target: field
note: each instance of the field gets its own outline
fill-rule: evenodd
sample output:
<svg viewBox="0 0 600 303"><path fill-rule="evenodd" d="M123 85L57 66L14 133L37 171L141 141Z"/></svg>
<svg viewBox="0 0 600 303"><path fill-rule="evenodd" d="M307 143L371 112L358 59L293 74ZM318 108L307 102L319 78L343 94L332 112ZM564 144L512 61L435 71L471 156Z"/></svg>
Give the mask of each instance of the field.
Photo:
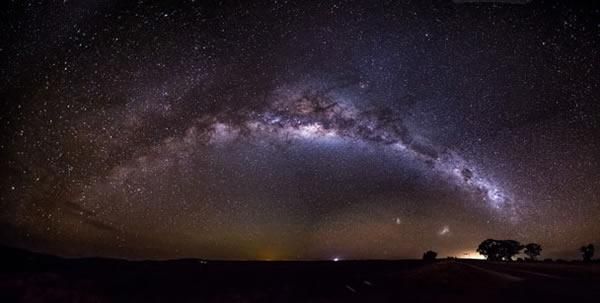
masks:
<svg viewBox="0 0 600 303"><path fill-rule="evenodd" d="M191 259L167 261L131 261L108 259L68 259L3 249L0 277L0 302L255 302L523 302L527 301L552 302L596 302L600 296L600 264L566 263L496 263L474 260L451 259L428 262L417 260L384 261L242 262L210 261Z"/></svg>

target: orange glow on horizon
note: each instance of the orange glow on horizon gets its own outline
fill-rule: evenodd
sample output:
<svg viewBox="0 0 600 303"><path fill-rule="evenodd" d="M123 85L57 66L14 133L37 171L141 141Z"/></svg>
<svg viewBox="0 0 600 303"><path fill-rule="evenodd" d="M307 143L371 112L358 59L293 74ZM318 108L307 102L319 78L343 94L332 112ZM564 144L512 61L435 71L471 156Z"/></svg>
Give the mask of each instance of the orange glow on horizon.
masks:
<svg viewBox="0 0 600 303"><path fill-rule="evenodd" d="M468 259L485 259L485 256L484 256L480 254L475 251L464 251L456 255L457 258Z"/></svg>

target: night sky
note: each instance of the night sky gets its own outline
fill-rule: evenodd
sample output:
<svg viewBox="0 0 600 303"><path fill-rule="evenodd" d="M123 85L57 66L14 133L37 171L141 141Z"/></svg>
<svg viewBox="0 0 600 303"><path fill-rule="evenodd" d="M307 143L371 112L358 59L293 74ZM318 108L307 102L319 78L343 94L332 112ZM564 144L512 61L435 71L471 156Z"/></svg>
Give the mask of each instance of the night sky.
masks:
<svg viewBox="0 0 600 303"><path fill-rule="evenodd" d="M533 241L543 245L542 258L577 258L580 245L600 242L600 8L571 6L551 2L511 3L468 3L445 1L341 1L316 3L307 1L234 2L178 1L157 4L146 1L6 1L0 13L0 87L1 113L0 244L67 256L103 256L133 258L304 259L417 258L429 248L444 256L475 256L474 249L485 238L515 239L525 243Z"/></svg>

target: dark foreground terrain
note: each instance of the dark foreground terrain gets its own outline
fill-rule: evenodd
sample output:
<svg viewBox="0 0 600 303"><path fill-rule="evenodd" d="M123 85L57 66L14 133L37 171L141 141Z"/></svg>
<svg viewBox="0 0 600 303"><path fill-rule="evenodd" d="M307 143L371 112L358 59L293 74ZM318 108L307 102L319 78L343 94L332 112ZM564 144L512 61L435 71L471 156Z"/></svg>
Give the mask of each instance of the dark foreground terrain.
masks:
<svg viewBox="0 0 600 303"><path fill-rule="evenodd" d="M417 260L393 261L288 262L231 262L195 260L191 259L170 261L130 261L107 259L66 259L3 248L0 275L0 302L236 302L526 302L600 302L600 265L575 263L495 263L471 260L442 260L434 262L425 262Z"/></svg>

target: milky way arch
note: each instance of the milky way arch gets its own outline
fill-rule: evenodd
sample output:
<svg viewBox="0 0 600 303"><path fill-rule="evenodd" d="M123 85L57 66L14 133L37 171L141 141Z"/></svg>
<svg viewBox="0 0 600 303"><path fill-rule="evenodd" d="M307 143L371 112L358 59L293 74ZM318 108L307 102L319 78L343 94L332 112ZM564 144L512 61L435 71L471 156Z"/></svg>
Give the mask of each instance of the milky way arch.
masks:
<svg viewBox="0 0 600 303"><path fill-rule="evenodd" d="M275 90L269 97L267 104L259 109L226 110L197 118L181 138L170 137L153 149L154 157L140 157L132 164L118 166L108 178L120 186L135 170L152 171L164 168L175 161L162 161L167 158L189 159L197 145L220 145L227 144L242 138L251 138L256 141L262 138L269 138L284 144L292 140L309 140L313 142L325 142L338 140L355 141L388 148L400 157L423 164L422 166L473 196L498 215L512 222L519 221L519 213L514 199L510 193L488 177L478 168L450 149L433 144L423 137L413 134L405 125L402 112L398 109L387 107L374 107L363 109L327 90L323 91L300 85L299 87L287 87Z"/></svg>

